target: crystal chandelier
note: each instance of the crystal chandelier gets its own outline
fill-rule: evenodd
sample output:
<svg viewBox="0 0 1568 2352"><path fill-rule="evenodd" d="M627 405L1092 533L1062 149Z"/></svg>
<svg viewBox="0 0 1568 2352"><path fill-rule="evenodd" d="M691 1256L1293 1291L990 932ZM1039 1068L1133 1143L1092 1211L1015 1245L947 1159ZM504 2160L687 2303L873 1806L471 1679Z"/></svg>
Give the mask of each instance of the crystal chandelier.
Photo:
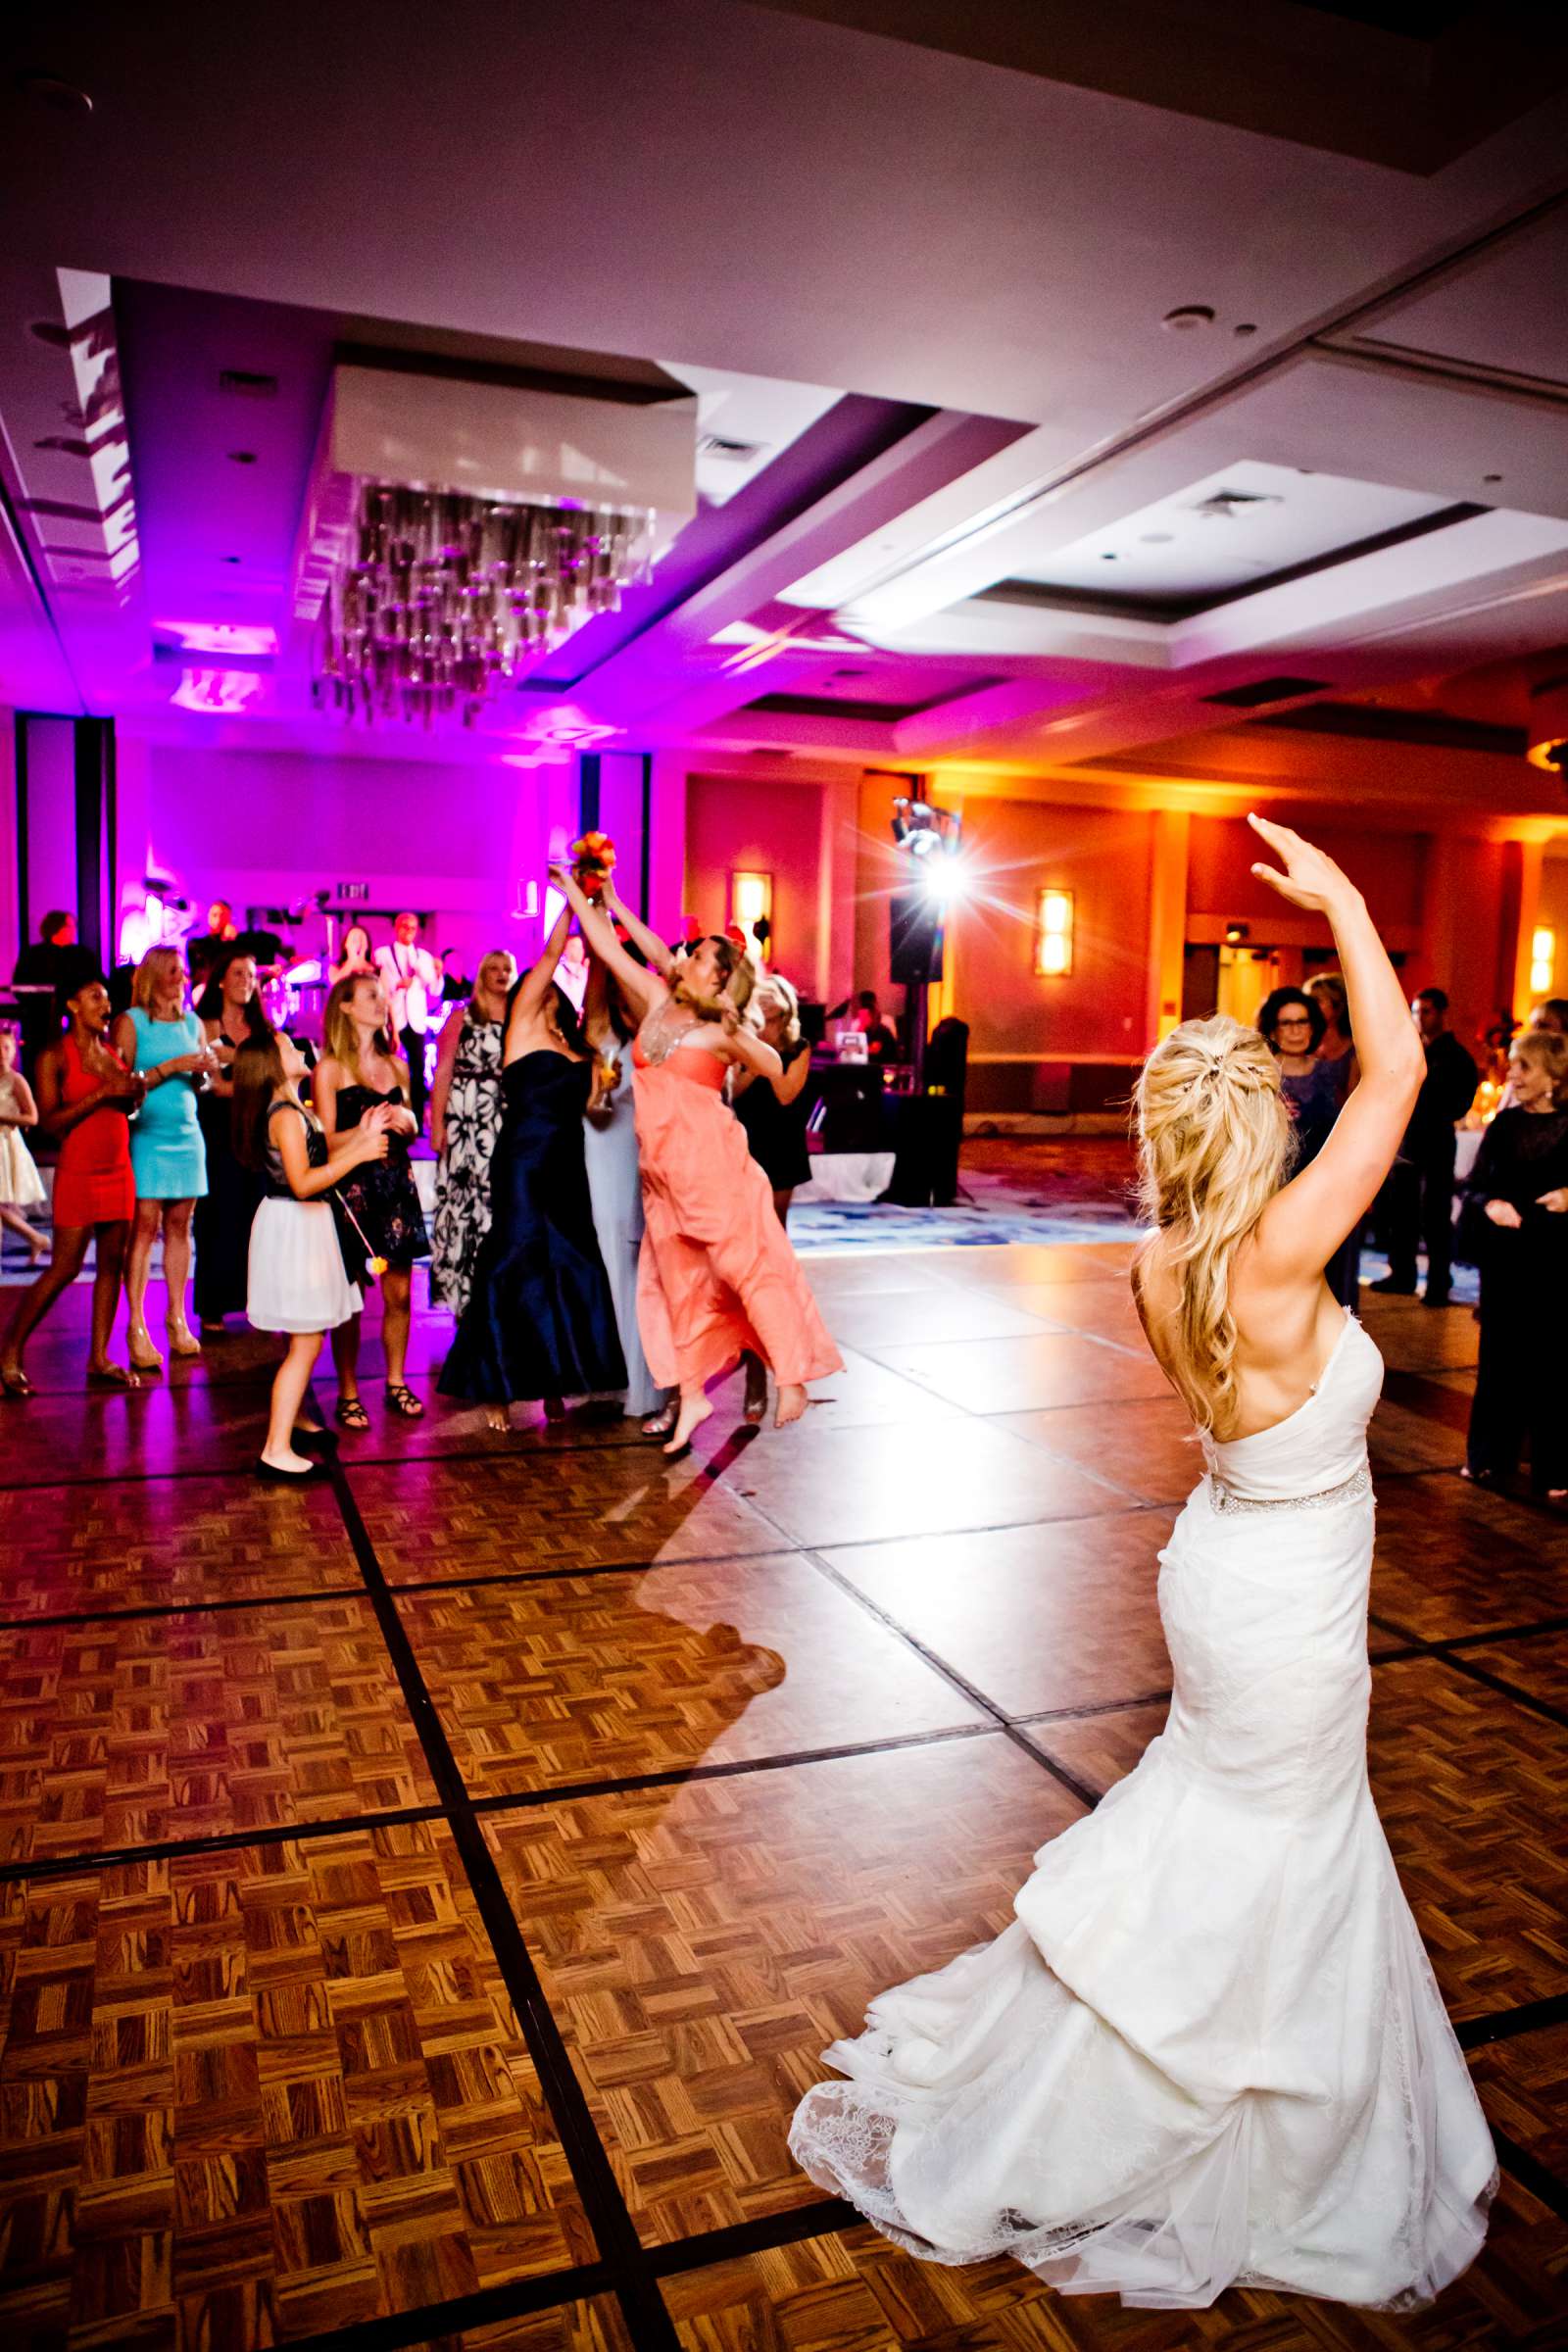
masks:
<svg viewBox="0 0 1568 2352"><path fill-rule="evenodd" d="M509 502L361 479L352 517L320 606L315 678L316 698L349 716L395 716L426 723L452 714L470 724L484 700L594 615L616 609L624 587L647 574L655 514L649 510Z"/></svg>

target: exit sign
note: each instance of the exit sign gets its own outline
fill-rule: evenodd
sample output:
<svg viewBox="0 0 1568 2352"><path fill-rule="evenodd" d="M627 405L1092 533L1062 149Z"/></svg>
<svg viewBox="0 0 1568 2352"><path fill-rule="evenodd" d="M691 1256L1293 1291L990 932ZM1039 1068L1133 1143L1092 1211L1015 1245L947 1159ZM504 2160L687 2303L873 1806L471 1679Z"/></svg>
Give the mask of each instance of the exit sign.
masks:
<svg viewBox="0 0 1568 2352"><path fill-rule="evenodd" d="M335 887L334 895L340 903L355 903L368 901L369 894L368 884L365 882L339 882Z"/></svg>

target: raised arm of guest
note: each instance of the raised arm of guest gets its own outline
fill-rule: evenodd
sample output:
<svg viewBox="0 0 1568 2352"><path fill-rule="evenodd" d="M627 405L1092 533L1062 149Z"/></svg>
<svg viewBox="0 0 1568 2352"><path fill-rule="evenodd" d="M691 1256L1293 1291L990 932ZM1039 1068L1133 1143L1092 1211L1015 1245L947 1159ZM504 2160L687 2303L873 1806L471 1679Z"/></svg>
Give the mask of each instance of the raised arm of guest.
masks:
<svg viewBox="0 0 1568 2352"><path fill-rule="evenodd" d="M783 1074L784 1067L780 1054L748 1025L737 1008L727 1004L722 1018L722 1025L733 1057L741 1071L750 1073L752 1077L775 1083Z"/></svg>
<svg viewBox="0 0 1568 2352"><path fill-rule="evenodd" d="M1339 951L1361 1065L1361 1078L1313 1162L1277 1193L1256 1226L1258 1260L1265 1286L1318 1274L1369 1208L1398 1149L1425 1074L1425 1058L1401 986L1359 891L1327 856L1291 830L1253 815L1248 821L1282 860L1284 871L1258 863L1251 870L1291 904L1327 916Z"/></svg>
<svg viewBox="0 0 1568 2352"><path fill-rule="evenodd" d="M609 973L602 958L593 954L590 958L581 1018L582 1033L591 1047L600 1052L615 1037L609 1011Z"/></svg>
<svg viewBox="0 0 1568 2352"><path fill-rule="evenodd" d="M444 1149L446 1113L465 1016L454 1013L445 1022L441 1032L429 1099L429 1138L432 1149L439 1158Z"/></svg>
<svg viewBox="0 0 1568 2352"><path fill-rule="evenodd" d="M621 945L608 916L589 901L566 866L554 865L550 877L565 897L592 953L601 959L619 984L640 1019L669 993L664 981L629 956Z"/></svg>
<svg viewBox="0 0 1568 2352"><path fill-rule="evenodd" d="M661 938L629 908L614 890L612 880L607 880L602 896L602 903L607 912L619 921L652 968L667 980L674 966L674 955L666 942Z"/></svg>
<svg viewBox="0 0 1568 2352"><path fill-rule="evenodd" d="M513 1002L511 1017L513 1022L536 1018L541 1011L563 955L569 932L572 908L568 905L563 906L546 940L541 954L520 980Z"/></svg>

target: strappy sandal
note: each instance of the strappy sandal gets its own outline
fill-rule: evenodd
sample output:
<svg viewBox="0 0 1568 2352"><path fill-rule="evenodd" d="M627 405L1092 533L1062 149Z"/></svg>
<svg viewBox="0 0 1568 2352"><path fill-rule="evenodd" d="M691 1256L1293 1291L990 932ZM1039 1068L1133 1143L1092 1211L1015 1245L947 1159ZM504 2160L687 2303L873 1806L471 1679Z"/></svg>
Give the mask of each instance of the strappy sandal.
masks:
<svg viewBox="0 0 1568 2352"><path fill-rule="evenodd" d="M361 1398L357 1396L339 1397L334 1407L334 1418L340 1427L352 1432L361 1433L368 1431L370 1426L369 1418Z"/></svg>
<svg viewBox="0 0 1568 2352"><path fill-rule="evenodd" d="M387 1384L385 1391L385 1399L389 1408L402 1418L413 1421L425 1417L423 1404L405 1384Z"/></svg>

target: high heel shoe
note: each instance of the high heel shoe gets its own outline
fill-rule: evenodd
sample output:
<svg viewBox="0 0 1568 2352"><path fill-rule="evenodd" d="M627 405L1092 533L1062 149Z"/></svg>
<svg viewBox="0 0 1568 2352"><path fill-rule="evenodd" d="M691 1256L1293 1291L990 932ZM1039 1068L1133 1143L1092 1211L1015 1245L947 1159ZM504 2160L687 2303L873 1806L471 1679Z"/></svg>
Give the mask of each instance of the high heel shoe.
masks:
<svg viewBox="0 0 1568 2352"><path fill-rule="evenodd" d="M169 1319L166 1328L170 1354L176 1357L188 1357L199 1356L202 1352L201 1345L184 1319Z"/></svg>
<svg viewBox="0 0 1568 2352"><path fill-rule="evenodd" d="M127 1349L129 1365L136 1372L161 1372L164 1368L164 1359L154 1348L147 1326L131 1326L127 1334Z"/></svg>

